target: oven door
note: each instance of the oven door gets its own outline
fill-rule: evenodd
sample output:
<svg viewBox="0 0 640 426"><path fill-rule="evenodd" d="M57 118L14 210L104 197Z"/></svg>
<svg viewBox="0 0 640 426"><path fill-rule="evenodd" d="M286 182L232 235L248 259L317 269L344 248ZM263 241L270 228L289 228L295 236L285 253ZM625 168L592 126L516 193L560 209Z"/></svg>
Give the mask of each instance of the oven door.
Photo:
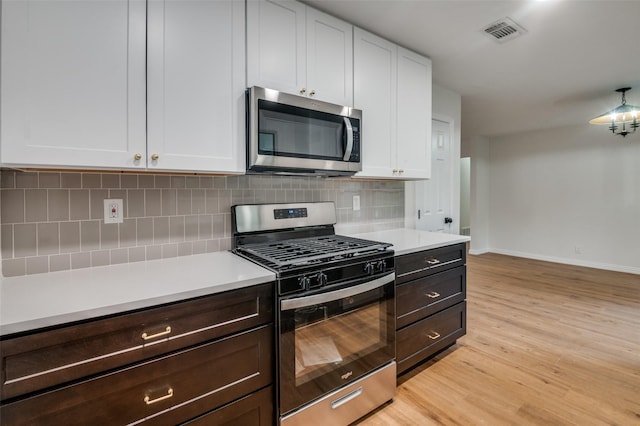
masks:
<svg viewBox="0 0 640 426"><path fill-rule="evenodd" d="M328 292L280 300L279 366L280 370L279 384L280 414L284 415L330 392L367 374L393 360L395 356L395 318L394 285L395 274L391 272L384 275L355 282L348 287Z"/></svg>

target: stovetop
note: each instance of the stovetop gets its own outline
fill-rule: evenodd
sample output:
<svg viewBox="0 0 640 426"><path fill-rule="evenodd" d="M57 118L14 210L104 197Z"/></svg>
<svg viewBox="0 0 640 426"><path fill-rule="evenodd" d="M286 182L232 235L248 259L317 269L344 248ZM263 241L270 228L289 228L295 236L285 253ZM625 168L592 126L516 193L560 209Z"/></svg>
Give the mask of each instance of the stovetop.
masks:
<svg viewBox="0 0 640 426"><path fill-rule="evenodd" d="M335 234L334 225L336 221L335 205L331 202L316 202L312 203L260 204L239 205L232 206L233 232L233 249L235 253L275 272L277 279L277 292L279 296L308 292L322 291L324 289L351 285L361 280L370 280L394 271L394 253L390 243L372 241Z"/></svg>
<svg viewBox="0 0 640 426"><path fill-rule="evenodd" d="M386 250L392 244L366 240L334 234L330 235L302 238L297 238L261 243L247 244L236 248L237 252L250 254L256 260L268 267L277 270L285 270L292 267L336 261L366 254L370 254Z"/></svg>

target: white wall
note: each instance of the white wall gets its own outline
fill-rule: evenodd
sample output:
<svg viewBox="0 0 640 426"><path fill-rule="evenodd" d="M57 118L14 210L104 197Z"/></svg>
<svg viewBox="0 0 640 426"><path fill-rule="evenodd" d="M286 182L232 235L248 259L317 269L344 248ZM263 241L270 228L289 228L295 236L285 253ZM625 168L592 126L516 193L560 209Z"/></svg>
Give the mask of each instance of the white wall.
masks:
<svg viewBox="0 0 640 426"><path fill-rule="evenodd" d="M444 87L432 84L432 113L433 117L445 121L453 121L453 129L450 152L452 167L452 192L451 196L452 202L452 209L451 213L454 220L451 227L451 233L458 234L460 226L460 166L459 161L460 155L461 133L461 96L455 92ZM405 227L411 228L415 228L415 186L414 182L407 182L405 185Z"/></svg>
<svg viewBox="0 0 640 426"><path fill-rule="evenodd" d="M460 228L466 228L470 227L470 168L471 166L470 157L460 158Z"/></svg>
<svg viewBox="0 0 640 426"><path fill-rule="evenodd" d="M472 234L469 253L474 254L481 254L489 251L489 209L490 181L489 177L490 159L490 148L489 143L484 137L476 137L468 143L471 153L471 182L470 219Z"/></svg>
<svg viewBox="0 0 640 426"><path fill-rule="evenodd" d="M486 248L493 252L607 269L640 273L640 135L631 135L624 139L610 134L604 126L581 125L493 138L488 143L488 152L478 149L486 157L476 159L481 168L488 170L488 180L476 177L475 188L476 208L480 207L480 219L486 218ZM472 222L472 249L479 227ZM488 195L488 204L483 206L477 200Z"/></svg>

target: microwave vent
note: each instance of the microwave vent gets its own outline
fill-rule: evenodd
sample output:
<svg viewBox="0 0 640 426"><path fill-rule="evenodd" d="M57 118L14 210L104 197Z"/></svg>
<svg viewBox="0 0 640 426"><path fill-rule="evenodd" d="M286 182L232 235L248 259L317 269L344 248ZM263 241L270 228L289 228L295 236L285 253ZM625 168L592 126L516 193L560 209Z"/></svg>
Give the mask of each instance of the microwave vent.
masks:
<svg viewBox="0 0 640 426"><path fill-rule="evenodd" d="M519 37L527 32L523 27L512 20L511 18L505 17L487 26L483 31L490 38L499 43L504 43Z"/></svg>

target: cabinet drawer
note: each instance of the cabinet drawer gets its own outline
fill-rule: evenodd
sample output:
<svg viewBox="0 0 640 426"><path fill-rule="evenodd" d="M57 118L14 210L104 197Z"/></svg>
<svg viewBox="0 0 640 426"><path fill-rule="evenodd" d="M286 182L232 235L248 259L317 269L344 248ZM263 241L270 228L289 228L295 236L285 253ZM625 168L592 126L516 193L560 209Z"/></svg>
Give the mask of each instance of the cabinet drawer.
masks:
<svg viewBox="0 0 640 426"><path fill-rule="evenodd" d="M466 302L462 302L447 309L402 329L397 332L397 345L396 349L398 369L398 373L402 372L434 354L452 344L460 337L466 334Z"/></svg>
<svg viewBox="0 0 640 426"><path fill-rule="evenodd" d="M258 329L212 342L53 391L30 397L0 407L0 416L5 426L16 425L49 425L128 424L133 422L158 425L175 424L192 418L270 384L272 380L273 327L269 325Z"/></svg>
<svg viewBox="0 0 640 426"><path fill-rule="evenodd" d="M425 276L430 275L449 269L461 266L466 263L466 244L457 244L455 245L403 255L396 258L396 282L398 284Z"/></svg>
<svg viewBox="0 0 640 426"><path fill-rule="evenodd" d="M396 287L396 310L397 314L396 327L401 328L430 315L462 301L466 298L466 267L462 266L450 270L404 283Z"/></svg>
<svg viewBox="0 0 640 426"><path fill-rule="evenodd" d="M193 345L246 329L271 322L273 309L272 283L203 297L188 301L87 322L0 341L0 351L2 364L1 373L2 385L0 395L3 400L70 381Z"/></svg>
<svg viewBox="0 0 640 426"><path fill-rule="evenodd" d="M274 424L274 409L273 390L271 386L261 390L190 421L183 424L190 426L209 426L213 425L236 426L270 426Z"/></svg>

